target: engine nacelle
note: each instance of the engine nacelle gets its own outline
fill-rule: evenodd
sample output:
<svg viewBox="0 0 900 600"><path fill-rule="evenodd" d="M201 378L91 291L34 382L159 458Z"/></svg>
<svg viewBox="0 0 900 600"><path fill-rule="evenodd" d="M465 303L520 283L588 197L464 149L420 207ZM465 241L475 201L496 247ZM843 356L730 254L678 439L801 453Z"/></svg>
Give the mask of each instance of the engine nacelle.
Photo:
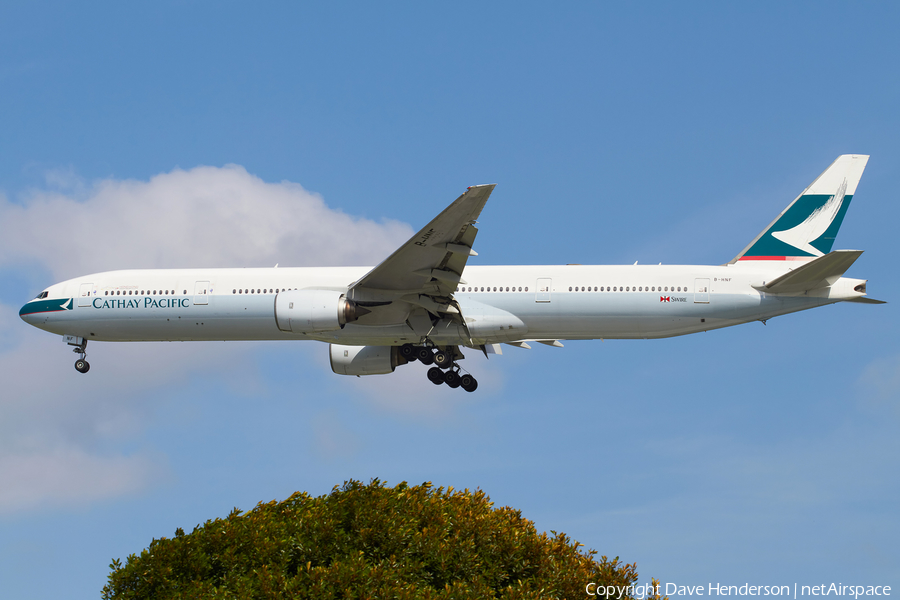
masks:
<svg viewBox="0 0 900 600"><path fill-rule="evenodd" d="M310 333L331 331L340 329L347 323L352 322L370 311L345 298L344 294L339 291L314 289L288 290L277 294L275 300L275 317L278 328L282 331L296 333Z"/></svg>
<svg viewBox="0 0 900 600"><path fill-rule="evenodd" d="M398 346L350 346L335 344L329 344L330 360L332 371L337 374L358 376L391 373L399 365L408 362L400 355Z"/></svg>

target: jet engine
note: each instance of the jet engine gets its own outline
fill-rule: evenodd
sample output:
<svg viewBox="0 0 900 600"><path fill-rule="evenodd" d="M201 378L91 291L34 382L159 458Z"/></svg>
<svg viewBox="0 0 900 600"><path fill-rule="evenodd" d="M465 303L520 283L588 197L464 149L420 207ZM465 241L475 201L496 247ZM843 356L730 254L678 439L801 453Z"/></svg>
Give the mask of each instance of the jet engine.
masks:
<svg viewBox="0 0 900 600"><path fill-rule="evenodd" d="M398 346L350 346L335 344L329 344L331 367L334 373L344 375L353 375L357 376L379 374L387 374L393 372L396 366L409 362L400 355Z"/></svg>
<svg viewBox="0 0 900 600"><path fill-rule="evenodd" d="M341 291L314 289L304 289L302 290L288 290L277 294L275 300L275 317L278 328L282 331L296 333L310 333L331 331L341 329L347 323L355 321L361 316L371 311L347 299Z"/></svg>

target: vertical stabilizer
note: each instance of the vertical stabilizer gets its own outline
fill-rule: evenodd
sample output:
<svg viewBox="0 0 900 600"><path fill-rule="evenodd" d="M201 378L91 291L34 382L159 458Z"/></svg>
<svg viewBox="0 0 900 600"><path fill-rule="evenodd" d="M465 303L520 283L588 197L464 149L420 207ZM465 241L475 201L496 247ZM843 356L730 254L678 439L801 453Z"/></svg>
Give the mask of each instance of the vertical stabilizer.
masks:
<svg viewBox="0 0 900 600"><path fill-rule="evenodd" d="M740 253L730 263L751 260L804 260L823 256L831 251L837 233L852 199L869 157L865 155L841 155L808 187L762 232Z"/></svg>

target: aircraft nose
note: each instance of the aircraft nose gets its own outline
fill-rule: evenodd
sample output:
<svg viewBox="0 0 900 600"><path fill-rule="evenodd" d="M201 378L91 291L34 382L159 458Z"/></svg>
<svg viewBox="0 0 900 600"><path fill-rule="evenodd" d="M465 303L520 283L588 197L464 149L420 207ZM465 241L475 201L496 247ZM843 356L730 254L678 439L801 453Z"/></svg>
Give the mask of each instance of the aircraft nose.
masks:
<svg viewBox="0 0 900 600"><path fill-rule="evenodd" d="M35 321L36 313L35 306L36 302L29 302L22 306L19 312L19 315L22 320L29 324L33 324Z"/></svg>

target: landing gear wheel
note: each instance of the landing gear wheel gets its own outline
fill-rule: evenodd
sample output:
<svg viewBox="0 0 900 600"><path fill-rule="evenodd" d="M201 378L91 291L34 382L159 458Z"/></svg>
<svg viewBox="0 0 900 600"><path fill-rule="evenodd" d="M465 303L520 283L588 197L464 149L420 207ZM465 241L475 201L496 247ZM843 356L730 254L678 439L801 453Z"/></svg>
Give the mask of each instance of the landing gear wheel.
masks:
<svg viewBox="0 0 900 600"><path fill-rule="evenodd" d="M443 369L449 368L452 364L452 355L448 352L442 350L438 350L438 351L434 353L434 364Z"/></svg>
<svg viewBox="0 0 900 600"><path fill-rule="evenodd" d="M75 362L75 369L81 373L86 373L89 371L90 367L89 363L85 359L80 359Z"/></svg>
<svg viewBox="0 0 900 600"><path fill-rule="evenodd" d="M475 378L469 374L465 374L460 377L460 384L463 389L468 392L474 392L477 388L477 382Z"/></svg>
<svg viewBox="0 0 900 600"><path fill-rule="evenodd" d="M403 344L400 348L400 355L404 358L411 362L417 360L417 351L416 347L411 344Z"/></svg>
<svg viewBox="0 0 900 600"><path fill-rule="evenodd" d="M447 371L444 375L444 380L447 385L451 388L458 388L461 384L461 379L458 373L454 371Z"/></svg>
<svg viewBox="0 0 900 600"><path fill-rule="evenodd" d="M445 382L445 374L440 368L436 367L432 367L427 371L427 376L430 381L436 385L440 385Z"/></svg>
<svg viewBox="0 0 900 600"><path fill-rule="evenodd" d="M434 363L434 354L430 348L423 346L417 348L417 357L419 361L426 365L430 365Z"/></svg>

